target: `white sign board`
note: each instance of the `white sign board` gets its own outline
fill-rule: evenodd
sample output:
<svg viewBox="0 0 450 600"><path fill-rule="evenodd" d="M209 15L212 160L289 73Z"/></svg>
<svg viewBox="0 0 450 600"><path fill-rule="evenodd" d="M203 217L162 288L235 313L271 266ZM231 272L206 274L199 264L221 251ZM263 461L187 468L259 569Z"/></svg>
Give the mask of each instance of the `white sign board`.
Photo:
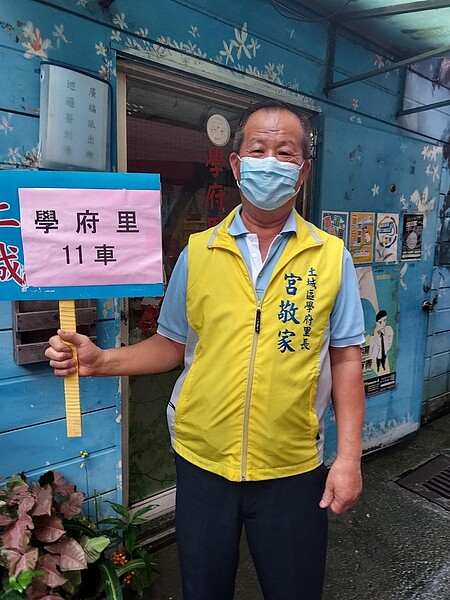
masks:
<svg viewBox="0 0 450 600"><path fill-rule="evenodd" d="M69 68L43 62L41 67L40 120L39 142L40 168L60 170L110 171L110 149L111 91L108 83L100 79Z"/></svg>

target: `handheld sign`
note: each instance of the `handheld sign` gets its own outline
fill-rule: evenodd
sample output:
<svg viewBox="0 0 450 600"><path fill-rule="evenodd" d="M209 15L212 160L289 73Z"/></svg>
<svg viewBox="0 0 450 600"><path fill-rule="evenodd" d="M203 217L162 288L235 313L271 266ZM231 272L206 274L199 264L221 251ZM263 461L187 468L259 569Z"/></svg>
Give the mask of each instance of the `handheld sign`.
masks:
<svg viewBox="0 0 450 600"><path fill-rule="evenodd" d="M0 175L0 299L5 300L56 299L60 301L60 324L63 329L76 331L74 299L108 297L159 296L163 295L162 253L160 207L160 175L69 172L2 171ZM81 417L78 374L64 378L68 437L81 436Z"/></svg>

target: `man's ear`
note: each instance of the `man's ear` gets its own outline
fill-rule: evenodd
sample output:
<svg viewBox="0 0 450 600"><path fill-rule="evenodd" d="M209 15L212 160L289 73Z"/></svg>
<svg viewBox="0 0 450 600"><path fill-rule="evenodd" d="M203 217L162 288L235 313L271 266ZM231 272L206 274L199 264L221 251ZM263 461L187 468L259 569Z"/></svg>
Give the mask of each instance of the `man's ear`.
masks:
<svg viewBox="0 0 450 600"><path fill-rule="evenodd" d="M238 156L236 152L232 152L229 157L229 161L233 174L234 177L236 181L240 181L240 161Z"/></svg>
<svg viewBox="0 0 450 600"><path fill-rule="evenodd" d="M305 160L305 161L302 168L300 172L298 181L299 183L299 188L306 181L309 175L311 168L311 160L309 159L307 160Z"/></svg>

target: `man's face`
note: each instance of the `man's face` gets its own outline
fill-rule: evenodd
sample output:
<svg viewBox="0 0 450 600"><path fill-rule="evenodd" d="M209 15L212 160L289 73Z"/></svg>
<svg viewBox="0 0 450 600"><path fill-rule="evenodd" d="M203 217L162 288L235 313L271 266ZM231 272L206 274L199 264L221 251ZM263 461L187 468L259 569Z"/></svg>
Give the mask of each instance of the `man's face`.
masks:
<svg viewBox="0 0 450 600"><path fill-rule="evenodd" d="M274 157L281 161L291 162L301 166L304 160L302 148L303 131L299 120L294 114L286 110L273 110L261 109L251 115L244 128L242 144L239 153L240 157L250 157L257 158ZM230 157L230 163L235 179L240 182L240 162L236 153L232 153ZM301 170L295 187L298 189L306 178L310 169L310 161L306 160ZM295 197L288 204L289 211L295 201Z"/></svg>
<svg viewBox="0 0 450 600"><path fill-rule="evenodd" d="M385 331L387 316L384 316L379 318L376 322L376 331L381 332Z"/></svg>

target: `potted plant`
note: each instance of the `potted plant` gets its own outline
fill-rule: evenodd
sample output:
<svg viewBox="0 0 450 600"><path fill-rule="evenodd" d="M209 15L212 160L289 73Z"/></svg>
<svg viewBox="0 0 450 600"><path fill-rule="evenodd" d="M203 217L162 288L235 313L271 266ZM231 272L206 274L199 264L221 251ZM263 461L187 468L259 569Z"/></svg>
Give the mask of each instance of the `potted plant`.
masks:
<svg viewBox="0 0 450 600"><path fill-rule="evenodd" d="M143 510L133 514L120 504L110 503L116 516L101 521L96 525L82 515L83 495L57 471L49 471L36 482L30 482L24 474L17 474L10 477L0 493L0 600L17 600L25 597L29 600L90 599L105 597L109 599L119 600L123 597L121 588L128 586L139 593L156 579L155 565L146 550L136 546L137 527L142 521Z"/></svg>

